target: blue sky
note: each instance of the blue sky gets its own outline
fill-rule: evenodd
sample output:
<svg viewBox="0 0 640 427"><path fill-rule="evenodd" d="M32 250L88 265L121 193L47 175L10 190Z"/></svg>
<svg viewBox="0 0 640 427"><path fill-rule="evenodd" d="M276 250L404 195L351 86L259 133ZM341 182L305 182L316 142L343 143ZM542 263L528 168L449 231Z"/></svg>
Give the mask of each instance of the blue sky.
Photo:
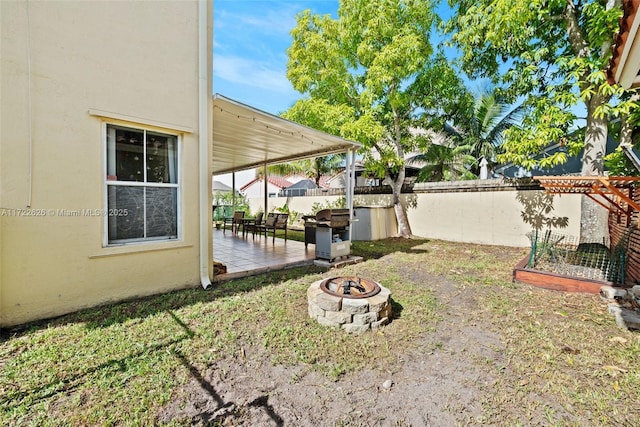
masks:
<svg viewBox="0 0 640 427"><path fill-rule="evenodd" d="M295 27L295 15L306 9L311 9L313 13L337 15L339 2L335 0L300 1L296 0L283 1L277 0L214 0L214 92L221 94L273 114L278 114L288 109L301 95L293 89L286 77L287 49L291 43L290 31Z"/></svg>
<svg viewBox="0 0 640 427"><path fill-rule="evenodd" d="M261 110L277 115L285 111L302 95L294 90L286 76L287 55L286 50L291 44L290 31L296 26L295 15L309 8L314 14L329 14L336 18L339 5L339 0L214 0L214 38L213 91ZM254 178L254 170L240 172L236 174L236 189ZM215 177L226 184L231 186L231 178L229 174ZM446 1L439 11L447 15Z"/></svg>

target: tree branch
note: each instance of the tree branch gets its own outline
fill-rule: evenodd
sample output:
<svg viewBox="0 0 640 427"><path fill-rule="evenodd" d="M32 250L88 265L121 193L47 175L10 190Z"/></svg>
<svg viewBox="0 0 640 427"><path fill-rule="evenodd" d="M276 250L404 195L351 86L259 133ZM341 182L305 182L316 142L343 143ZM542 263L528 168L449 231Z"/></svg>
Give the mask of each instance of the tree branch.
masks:
<svg viewBox="0 0 640 427"><path fill-rule="evenodd" d="M573 0L566 0L566 6L564 10L563 15L567 28L569 41L577 57L582 58L590 57L590 49L588 44L585 39L579 24L577 10Z"/></svg>

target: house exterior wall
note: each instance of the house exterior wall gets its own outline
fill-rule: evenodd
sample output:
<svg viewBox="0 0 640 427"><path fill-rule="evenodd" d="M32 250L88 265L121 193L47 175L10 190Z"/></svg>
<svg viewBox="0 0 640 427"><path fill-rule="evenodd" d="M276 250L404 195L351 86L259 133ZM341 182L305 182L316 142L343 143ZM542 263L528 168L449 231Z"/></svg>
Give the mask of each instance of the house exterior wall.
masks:
<svg viewBox="0 0 640 427"><path fill-rule="evenodd" d="M264 181L256 181L256 182L247 187L243 192L246 198L264 198ZM280 192L281 188L272 184L268 181L267 188L268 194L274 194L276 195L271 197L278 197L278 193Z"/></svg>
<svg viewBox="0 0 640 427"><path fill-rule="evenodd" d="M0 2L2 49L1 61L0 238L0 327L67 313L85 307L199 284L198 173L198 160L198 2ZM105 218L100 215L64 215L79 210L106 210L104 123L146 128L179 135L181 197L179 204L181 233L177 240L104 247Z"/></svg>
<svg viewBox="0 0 640 427"><path fill-rule="evenodd" d="M581 205L580 195L546 196L543 190L529 189L519 189L498 180L466 181L456 183L439 183L417 184L415 192L402 195L408 207L408 217L413 234L420 237L460 242L518 247L528 247L530 244L526 234L532 230L532 224L523 219L523 211L529 217L541 217L561 219L560 223L566 221L566 226L560 229L562 233L579 237ZM300 216L311 213L314 204L325 206L345 196L324 196L320 197L295 197L281 198L269 201L269 210L281 207L286 203L291 211L298 212ZM392 206L391 194L361 195L355 194L354 199L354 206ZM261 206L261 200L251 199L249 203L252 209L256 206ZM544 213L546 206L551 208L550 212ZM480 184L486 188L479 188Z"/></svg>

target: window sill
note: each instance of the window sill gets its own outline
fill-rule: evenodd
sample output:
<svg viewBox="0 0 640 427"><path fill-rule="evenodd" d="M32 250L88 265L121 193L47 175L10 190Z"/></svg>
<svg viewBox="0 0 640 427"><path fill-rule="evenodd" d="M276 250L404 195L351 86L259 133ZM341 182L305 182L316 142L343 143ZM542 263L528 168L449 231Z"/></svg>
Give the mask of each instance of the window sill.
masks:
<svg viewBox="0 0 640 427"><path fill-rule="evenodd" d="M183 241L172 241L170 242L164 241L162 242L147 242L132 244L115 245L113 246L103 247L100 253L89 256L89 259L94 259L107 257L124 255L171 250L194 247L194 244L187 244Z"/></svg>

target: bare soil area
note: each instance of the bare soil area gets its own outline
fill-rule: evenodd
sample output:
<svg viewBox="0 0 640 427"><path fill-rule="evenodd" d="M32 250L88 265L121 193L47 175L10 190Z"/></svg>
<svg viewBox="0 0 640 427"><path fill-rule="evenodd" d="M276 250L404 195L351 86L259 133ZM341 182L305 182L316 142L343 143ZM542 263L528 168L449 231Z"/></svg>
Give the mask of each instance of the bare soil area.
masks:
<svg viewBox="0 0 640 427"><path fill-rule="evenodd" d="M423 265L425 259L404 254L393 254L379 259L379 263L398 266L403 277L431 288L439 303L440 320L432 331L408 348L389 348L397 354L401 363L386 368L372 361L372 367L356 372L347 372L335 380L300 363L287 366L271 363L269 356L260 346L249 347L242 355L224 359L180 388L171 402L163 408L158 417L159 422L198 425L251 426L330 426L339 425L362 426L441 426L464 425L504 425L505 420L518 420L524 425L548 425L551 418L545 418L545 413L567 425L590 425L593 420L576 412L571 413L559 404L552 393L545 395L535 390L544 390L543 379L533 374L529 377L511 368L505 341L509 341L507 317L503 324L495 311L484 306L495 299L497 290L489 286L475 286L448 277L465 277L465 265L459 265L440 275L426 272ZM522 254L522 250L500 248L488 249L495 252L483 255L498 261L516 262ZM515 285L504 292L533 294L533 300L543 301L546 296L559 294L522 285ZM536 409L524 408L519 404L522 398L536 400ZM523 397L520 389L538 381L540 386ZM379 332L368 333L394 334L393 322ZM576 299L594 303L593 296L575 295ZM350 358L349 348L344 348L344 358ZM508 399L511 387L515 398ZM558 304L558 300L553 298L548 304ZM366 266L360 272L367 275ZM474 255L469 253L472 263Z"/></svg>

